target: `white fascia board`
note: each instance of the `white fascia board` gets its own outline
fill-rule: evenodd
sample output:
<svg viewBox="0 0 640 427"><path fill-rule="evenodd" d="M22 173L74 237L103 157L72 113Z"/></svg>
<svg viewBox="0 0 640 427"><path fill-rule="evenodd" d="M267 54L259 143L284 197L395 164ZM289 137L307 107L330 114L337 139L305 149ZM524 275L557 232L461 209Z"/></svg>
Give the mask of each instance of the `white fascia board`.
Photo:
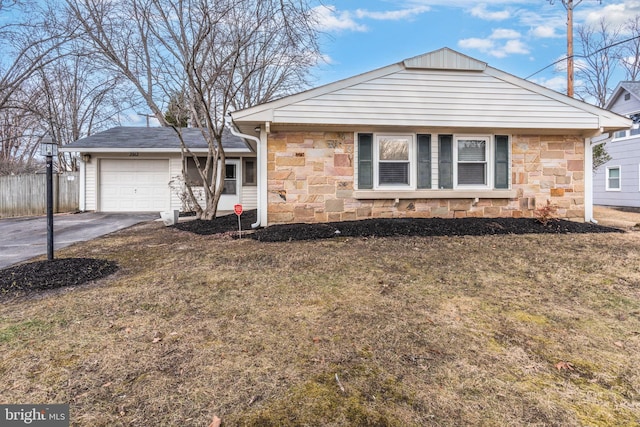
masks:
<svg viewBox="0 0 640 427"><path fill-rule="evenodd" d="M610 130L624 129L631 126L631 120L612 112L562 94L537 84L528 81L491 67L487 67L485 71L487 74L507 82L547 97L564 104L569 105L590 114L597 116L599 124L598 128L602 128Z"/></svg>
<svg viewBox="0 0 640 427"><path fill-rule="evenodd" d="M232 120L239 123L246 122L258 122L269 121L277 123L274 119L274 110L300 102L309 99L336 91L364 82L398 72L405 68L402 63L397 63L371 71L312 89L292 95L270 102L245 109L236 111L231 113Z"/></svg>

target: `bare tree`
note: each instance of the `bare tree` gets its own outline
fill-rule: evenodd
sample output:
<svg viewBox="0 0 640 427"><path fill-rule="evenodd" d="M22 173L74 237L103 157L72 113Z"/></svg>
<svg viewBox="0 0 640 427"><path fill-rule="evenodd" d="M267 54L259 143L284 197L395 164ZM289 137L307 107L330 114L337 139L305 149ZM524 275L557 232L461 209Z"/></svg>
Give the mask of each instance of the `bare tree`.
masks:
<svg viewBox="0 0 640 427"><path fill-rule="evenodd" d="M122 76L106 72L93 62L90 54L82 53L82 46L74 46L74 54L61 55L57 61L42 66L28 83L32 90L39 94L37 101L21 107L35 113L48 125L53 136L59 145L65 145L98 131L103 130L116 124L119 113L133 106L129 101L129 97L122 86ZM58 152L59 170L77 171L78 159L69 153Z"/></svg>
<svg viewBox="0 0 640 427"><path fill-rule="evenodd" d="M40 119L34 114L24 110L15 108L5 108L0 110L0 175L8 175L35 172L40 165L36 156L41 138L44 133Z"/></svg>
<svg viewBox="0 0 640 427"><path fill-rule="evenodd" d="M60 48L75 37L75 30L67 26L64 31L53 31L56 16L49 11L43 12L29 4L30 10L21 12L16 10L11 11L14 19L0 26L0 36L3 41L0 45L0 109L7 107L10 103L11 98L33 74L37 72L44 65L56 59L55 52L60 53ZM10 6L17 8L21 5L18 1L12 1ZM6 4L0 4L0 11L7 8Z"/></svg>
<svg viewBox="0 0 640 427"><path fill-rule="evenodd" d="M117 2L99 2L92 0L66 0L70 12L83 27L92 46L100 54L105 66L119 72L132 83L162 125L170 126L162 112L174 94L184 94L192 125L199 128L208 144L208 154L204 162L184 144L180 127L172 126L181 142L182 156L194 158L204 190L204 206L200 205L190 185L186 187L198 218L211 219L215 217L224 182L222 173L225 169L225 154L222 144L222 136L228 114L232 109L285 94L304 86L310 65L319 57L316 39L316 29L307 0L124 0ZM185 183L189 181L183 169Z"/></svg>
<svg viewBox="0 0 640 427"><path fill-rule="evenodd" d="M625 71L625 80L636 81L640 75L640 15L636 15L628 20L623 27L623 32L630 38L621 46L618 59Z"/></svg>
<svg viewBox="0 0 640 427"><path fill-rule="evenodd" d="M620 30L609 26L603 18L596 26L579 26L578 31L578 37L582 54L581 56L583 63L579 64L576 74L583 84L578 88L578 94L582 99L593 100L600 108L605 105L612 91L611 82L618 64L617 59L620 55L620 46L616 44Z"/></svg>

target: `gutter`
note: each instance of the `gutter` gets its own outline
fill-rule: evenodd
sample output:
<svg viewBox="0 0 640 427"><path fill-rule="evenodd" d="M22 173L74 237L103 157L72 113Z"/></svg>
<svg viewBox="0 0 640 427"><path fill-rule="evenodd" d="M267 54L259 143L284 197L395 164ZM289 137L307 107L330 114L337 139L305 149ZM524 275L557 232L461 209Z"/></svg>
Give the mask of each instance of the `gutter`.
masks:
<svg viewBox="0 0 640 427"><path fill-rule="evenodd" d="M257 178L256 182L257 184L257 222L250 225L254 229L258 228L261 224L261 196L260 198L262 184L260 179L261 165L261 161L257 157L257 172L256 170ZM260 139L255 136L241 133L234 128L228 121L226 124L228 129L232 135L242 138L252 140L256 142L256 147L259 147L261 142Z"/></svg>

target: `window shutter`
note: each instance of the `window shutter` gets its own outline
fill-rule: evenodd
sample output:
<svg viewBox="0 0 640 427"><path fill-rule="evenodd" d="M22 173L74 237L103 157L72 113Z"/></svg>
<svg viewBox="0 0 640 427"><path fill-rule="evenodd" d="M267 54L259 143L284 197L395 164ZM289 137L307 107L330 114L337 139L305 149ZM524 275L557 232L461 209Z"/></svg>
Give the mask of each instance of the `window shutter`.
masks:
<svg viewBox="0 0 640 427"><path fill-rule="evenodd" d="M452 135L439 135L439 160L438 164L439 188L444 189L449 189L453 188L453 139Z"/></svg>
<svg viewBox="0 0 640 427"><path fill-rule="evenodd" d="M509 138L505 135L495 135L495 189L509 189Z"/></svg>
<svg viewBox="0 0 640 427"><path fill-rule="evenodd" d="M358 134L358 189L373 189L373 134Z"/></svg>
<svg viewBox="0 0 640 427"><path fill-rule="evenodd" d="M418 177L417 184L417 188L422 189L431 189L431 135L427 134L417 134L417 146L418 150L417 154L418 158L417 169Z"/></svg>

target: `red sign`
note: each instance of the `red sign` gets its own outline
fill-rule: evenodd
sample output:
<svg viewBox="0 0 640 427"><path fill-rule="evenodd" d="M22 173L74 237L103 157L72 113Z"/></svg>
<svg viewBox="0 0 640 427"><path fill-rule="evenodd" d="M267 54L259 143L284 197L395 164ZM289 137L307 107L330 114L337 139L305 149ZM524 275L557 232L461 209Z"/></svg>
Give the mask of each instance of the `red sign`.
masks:
<svg viewBox="0 0 640 427"><path fill-rule="evenodd" d="M237 204L235 205L234 206L234 211L236 215L240 216L242 214L243 210L242 206L241 204Z"/></svg>

